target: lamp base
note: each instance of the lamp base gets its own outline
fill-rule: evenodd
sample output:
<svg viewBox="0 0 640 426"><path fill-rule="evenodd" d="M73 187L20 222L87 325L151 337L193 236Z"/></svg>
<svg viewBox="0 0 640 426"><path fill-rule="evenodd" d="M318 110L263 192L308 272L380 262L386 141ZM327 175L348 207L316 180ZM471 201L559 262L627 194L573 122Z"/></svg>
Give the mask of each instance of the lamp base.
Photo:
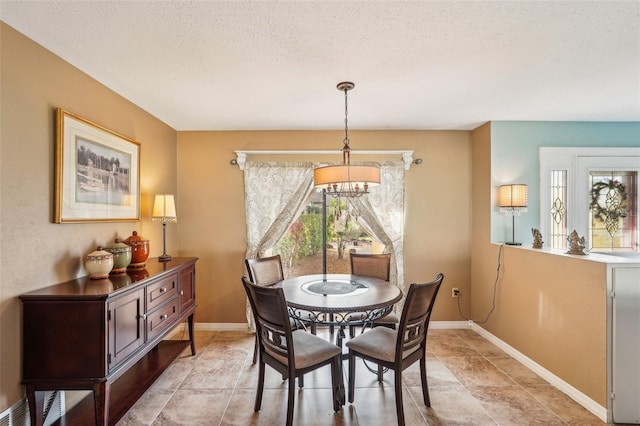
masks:
<svg viewBox="0 0 640 426"><path fill-rule="evenodd" d="M506 245L519 246L520 246L523 244L519 242L505 242Z"/></svg>
<svg viewBox="0 0 640 426"><path fill-rule="evenodd" d="M163 255L159 256L158 260L161 262L164 262L169 261L173 258L171 256L165 253Z"/></svg>

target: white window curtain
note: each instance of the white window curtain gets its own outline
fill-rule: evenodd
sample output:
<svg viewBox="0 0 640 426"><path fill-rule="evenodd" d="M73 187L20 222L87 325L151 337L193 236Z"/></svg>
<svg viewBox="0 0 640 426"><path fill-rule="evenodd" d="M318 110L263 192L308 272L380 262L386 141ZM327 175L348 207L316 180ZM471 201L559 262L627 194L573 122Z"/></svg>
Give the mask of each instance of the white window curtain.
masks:
<svg viewBox="0 0 640 426"><path fill-rule="evenodd" d="M388 162L382 164L380 168L381 176L381 185L371 189L370 194L350 200L357 211L359 223L372 235L385 245L384 253L391 253L390 283L399 287L406 295L406 286L404 282L404 255L403 246L404 224L404 189L405 173L404 162ZM397 311L401 309L401 303L396 306Z"/></svg>
<svg viewBox="0 0 640 426"><path fill-rule="evenodd" d="M272 248L287 230L304 208L313 190L313 163L305 163L246 162L244 172L245 194L245 209L247 228L247 239L246 258L254 258L263 257L266 251ZM246 315L250 329L254 332L255 326L250 306L247 302L246 309Z"/></svg>

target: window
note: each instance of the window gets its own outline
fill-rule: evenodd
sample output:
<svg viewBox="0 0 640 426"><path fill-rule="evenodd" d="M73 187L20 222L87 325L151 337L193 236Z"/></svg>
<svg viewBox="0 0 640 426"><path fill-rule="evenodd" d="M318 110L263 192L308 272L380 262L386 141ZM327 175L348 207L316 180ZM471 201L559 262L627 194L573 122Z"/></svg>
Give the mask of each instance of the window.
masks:
<svg viewBox="0 0 640 426"><path fill-rule="evenodd" d="M585 237L588 250L592 252L615 253L640 253L639 242L640 230L638 214L638 177L640 170L640 149L632 148L540 148L541 199L540 224L544 242L548 241L553 249L567 249L567 235L574 230L581 236Z"/></svg>
<svg viewBox="0 0 640 426"><path fill-rule="evenodd" d="M637 251L638 244L637 219L637 191L638 173L634 171L591 171L589 175L590 193L589 250L598 252Z"/></svg>

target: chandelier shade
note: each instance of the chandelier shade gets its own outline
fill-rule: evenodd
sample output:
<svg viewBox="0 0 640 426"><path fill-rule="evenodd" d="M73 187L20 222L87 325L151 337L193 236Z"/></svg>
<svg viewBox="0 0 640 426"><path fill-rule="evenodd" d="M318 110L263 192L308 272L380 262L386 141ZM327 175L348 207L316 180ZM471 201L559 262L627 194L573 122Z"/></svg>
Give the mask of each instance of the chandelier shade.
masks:
<svg viewBox="0 0 640 426"><path fill-rule="evenodd" d="M314 181L316 186L326 186L327 192L331 194L337 193L343 196L353 197L367 193L370 188L380 185L380 172L379 168L372 166L342 164L344 165L327 166L314 169Z"/></svg>
<svg viewBox="0 0 640 426"><path fill-rule="evenodd" d="M362 165L350 165L350 150L348 134L348 113L347 92L355 87L354 83L350 82L342 82L337 85L337 89L344 92L345 100L345 136L342 149L343 161L342 165L334 165L319 167L314 170L314 185L318 188L326 189L327 193L337 198L342 197L352 198L361 196L369 193L369 189L380 184L380 170L378 166Z"/></svg>

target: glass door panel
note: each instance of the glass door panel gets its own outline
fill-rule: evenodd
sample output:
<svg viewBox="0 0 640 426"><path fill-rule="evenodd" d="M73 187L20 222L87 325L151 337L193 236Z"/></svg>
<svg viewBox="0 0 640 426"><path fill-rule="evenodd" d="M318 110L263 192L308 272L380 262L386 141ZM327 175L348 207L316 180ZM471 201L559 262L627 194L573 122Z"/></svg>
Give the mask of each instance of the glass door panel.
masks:
<svg viewBox="0 0 640 426"><path fill-rule="evenodd" d="M282 259L285 277L290 277L311 274L332 273L350 273L349 253L381 253L384 247L368 234L358 223L358 216L356 212L347 200L334 198L325 194L323 190L318 190L313 195L308 205L276 245L273 252L280 255Z"/></svg>

